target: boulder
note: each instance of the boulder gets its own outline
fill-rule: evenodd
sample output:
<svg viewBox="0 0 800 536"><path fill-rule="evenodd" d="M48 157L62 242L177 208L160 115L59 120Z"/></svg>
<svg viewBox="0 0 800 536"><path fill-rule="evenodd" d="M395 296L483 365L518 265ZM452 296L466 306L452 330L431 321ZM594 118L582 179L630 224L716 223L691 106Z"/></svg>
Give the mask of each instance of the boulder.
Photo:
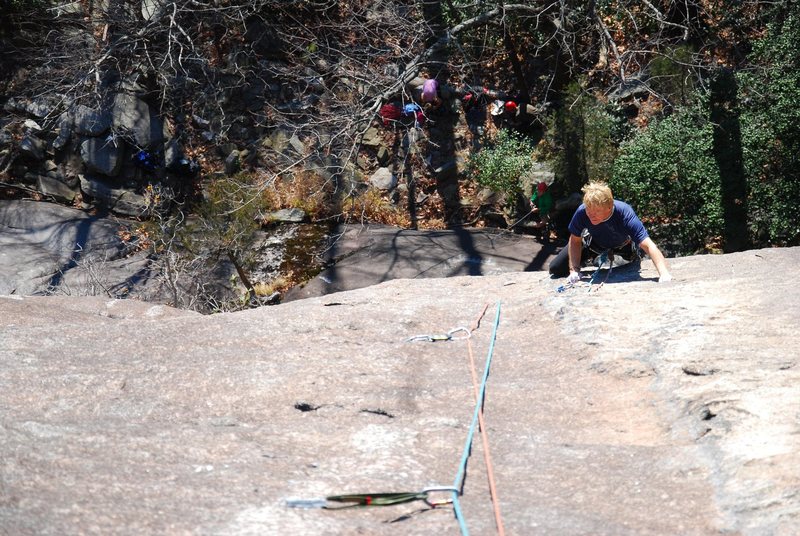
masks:
<svg viewBox="0 0 800 536"><path fill-rule="evenodd" d="M80 146L81 158L88 169L97 173L112 177L118 175L122 166L123 161L124 149L122 142L110 136L107 138L90 138L83 141Z"/></svg>
<svg viewBox="0 0 800 536"><path fill-rule="evenodd" d="M271 149L277 153L282 154L284 153L289 144L290 134L286 131L279 128L266 137L262 140L262 145Z"/></svg>
<svg viewBox="0 0 800 536"><path fill-rule="evenodd" d="M107 132L111 126L112 120L111 112L107 111L96 110L83 105L77 105L71 112L72 123L75 133L84 136L99 136Z"/></svg>
<svg viewBox="0 0 800 536"><path fill-rule="evenodd" d="M44 195L52 197L60 201L68 203L72 203L81 190L77 187L71 187L63 181L59 179L45 175L36 175L36 189Z"/></svg>
<svg viewBox="0 0 800 536"><path fill-rule="evenodd" d="M10 144L14 141L14 135L9 132L7 128L3 127L4 128L0 128L0 147Z"/></svg>
<svg viewBox="0 0 800 536"><path fill-rule="evenodd" d="M72 119L68 113L62 113L58 122L57 132L58 132L57 136L52 143L53 148L57 151L59 151L65 147L70 140L72 135L73 123Z"/></svg>
<svg viewBox="0 0 800 536"><path fill-rule="evenodd" d="M299 156L304 156L306 149L305 145L295 133L289 140L289 144Z"/></svg>
<svg viewBox="0 0 800 536"><path fill-rule="evenodd" d="M287 209L281 209L277 211L274 211L261 218L263 221L271 223L300 223L307 220L307 216L306 212L298 208L291 208Z"/></svg>
<svg viewBox="0 0 800 536"><path fill-rule="evenodd" d="M378 149L376 156L379 166L387 166L390 162L391 158L391 154L389 150L385 146L381 145Z"/></svg>
<svg viewBox="0 0 800 536"><path fill-rule="evenodd" d="M41 131L42 127L35 120L28 119L23 122L23 127L26 132L33 133L37 133Z"/></svg>
<svg viewBox="0 0 800 536"><path fill-rule="evenodd" d="M382 145L383 141L377 128L371 126L364 134L362 138L361 142L365 147L369 147L376 148Z"/></svg>
<svg viewBox="0 0 800 536"><path fill-rule="evenodd" d="M24 136L19 145L19 149L22 154L34 160L43 160L45 157L46 143L35 135L30 134Z"/></svg>
<svg viewBox="0 0 800 536"><path fill-rule="evenodd" d="M398 180L397 176L387 167L380 167L374 172L370 178L370 182L372 186L380 190L386 191L394 189L397 186Z"/></svg>
<svg viewBox="0 0 800 536"><path fill-rule="evenodd" d="M81 190L85 195L94 199L97 204L118 214L129 216L138 217L143 215L147 211L149 204L143 196L126 189L112 186L100 179L81 174L80 179Z"/></svg>
<svg viewBox="0 0 800 536"><path fill-rule="evenodd" d="M450 160L435 168L434 173L438 181L452 181L457 180L466 169L466 164L463 159L459 158L458 159Z"/></svg>
<svg viewBox="0 0 800 536"><path fill-rule="evenodd" d="M59 100L42 97L32 99L12 97L5 102L4 109L7 111L30 115L37 118L44 118L51 115L56 111Z"/></svg>
<svg viewBox="0 0 800 536"><path fill-rule="evenodd" d="M114 99L112 110L112 121L113 127L121 132L129 133L138 146L144 148L163 142L163 123L151 110L147 103L137 97L123 93L117 93Z"/></svg>
<svg viewBox="0 0 800 536"><path fill-rule="evenodd" d="M224 167L226 175L233 175L240 171L242 162L241 153L239 150L232 150L227 156L224 161Z"/></svg>

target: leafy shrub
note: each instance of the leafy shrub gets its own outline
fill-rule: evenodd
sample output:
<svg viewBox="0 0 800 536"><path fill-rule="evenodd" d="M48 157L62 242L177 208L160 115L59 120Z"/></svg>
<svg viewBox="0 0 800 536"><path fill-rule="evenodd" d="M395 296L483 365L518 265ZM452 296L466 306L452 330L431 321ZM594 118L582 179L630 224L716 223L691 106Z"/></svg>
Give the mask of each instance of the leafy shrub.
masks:
<svg viewBox="0 0 800 536"><path fill-rule="evenodd" d="M800 8L795 4L788 16L769 25L765 37L754 44L750 60L753 68L738 74L740 97L743 103L741 122L744 167L749 181L750 195L748 201L750 229L756 245L796 245L800 243L800 225L797 208L800 204L800 109L800 26Z"/></svg>
<svg viewBox="0 0 800 536"><path fill-rule="evenodd" d="M468 172L477 183L494 191L512 196L521 192L520 176L530 169L533 163L534 144L531 140L520 134L505 129L501 129L494 140L489 141L481 150L471 155L468 164Z"/></svg>
<svg viewBox="0 0 800 536"><path fill-rule="evenodd" d="M694 93L694 76L691 75L690 68L693 62L692 56L693 52L691 48L684 45L667 51L665 55L658 56L649 63L649 83L654 90L673 105L680 104L686 104Z"/></svg>
<svg viewBox="0 0 800 536"><path fill-rule="evenodd" d="M542 157L553 162L557 182L563 185L566 192L576 192L589 180L610 180L619 144L629 136L630 128L621 111L617 106L600 102L592 95L584 91L580 83L574 82L567 87L563 99L564 105L551 116L546 129Z"/></svg>
<svg viewBox="0 0 800 536"><path fill-rule="evenodd" d="M735 123L722 125L725 143L735 143L731 129L738 128L741 133L741 153L747 200L748 241L756 246L777 245L795 245L800 243L800 223L797 210L800 203L800 109L797 105L800 100L800 9L790 6L787 13L768 25L765 37L753 43L749 67L737 73L734 89L738 86L734 111L726 103L726 117ZM678 251L687 252L697 249L713 249L720 240L725 225L722 204L720 166L725 167L727 158L739 158L735 147L714 147L713 114L706 95L698 91L690 101L694 103L680 110L673 116L651 125L622 147L620 156L615 163L612 185L615 195L631 203L651 225L651 233L660 240L679 242Z"/></svg>
<svg viewBox="0 0 800 536"><path fill-rule="evenodd" d="M719 241L723 227L719 171L713 152L713 126L706 118L708 114L706 102L700 98L700 104L653 123L633 139L621 146L610 183L616 198L624 200L634 206L656 240L676 243L680 253L709 249Z"/></svg>

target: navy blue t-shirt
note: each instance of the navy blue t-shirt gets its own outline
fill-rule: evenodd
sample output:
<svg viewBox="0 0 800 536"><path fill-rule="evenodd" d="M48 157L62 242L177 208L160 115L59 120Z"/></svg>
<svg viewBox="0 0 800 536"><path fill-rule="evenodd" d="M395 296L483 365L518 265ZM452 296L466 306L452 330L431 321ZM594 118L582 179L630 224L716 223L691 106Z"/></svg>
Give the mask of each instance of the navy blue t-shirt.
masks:
<svg viewBox="0 0 800 536"><path fill-rule="evenodd" d="M630 238L638 248L641 242L649 236L644 226L631 206L624 202L614 199L614 207L611 217L607 220L597 225L592 224L586 212L586 204L581 204L573 216L568 227L571 234L581 236L583 229L587 229L591 235L593 248L606 249L613 249L623 245Z"/></svg>

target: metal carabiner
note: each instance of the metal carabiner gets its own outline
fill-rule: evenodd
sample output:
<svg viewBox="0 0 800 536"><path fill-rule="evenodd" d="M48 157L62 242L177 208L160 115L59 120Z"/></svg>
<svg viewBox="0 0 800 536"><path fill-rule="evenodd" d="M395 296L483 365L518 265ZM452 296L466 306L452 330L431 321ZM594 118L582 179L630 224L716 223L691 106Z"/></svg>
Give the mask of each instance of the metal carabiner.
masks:
<svg viewBox="0 0 800 536"><path fill-rule="evenodd" d="M452 504L453 500L452 498L440 501L431 501L427 494L434 492L459 493L459 491L457 488L450 486L433 486L431 487L427 487L422 490L421 489L421 493L426 495L424 502L432 507L440 506L448 504Z"/></svg>

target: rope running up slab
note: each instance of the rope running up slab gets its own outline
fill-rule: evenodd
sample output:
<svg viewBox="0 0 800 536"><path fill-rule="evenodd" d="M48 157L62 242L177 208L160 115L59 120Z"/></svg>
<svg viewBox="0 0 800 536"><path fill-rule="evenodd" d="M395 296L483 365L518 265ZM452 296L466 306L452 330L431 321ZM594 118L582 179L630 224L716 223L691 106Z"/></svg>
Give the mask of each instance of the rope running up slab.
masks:
<svg viewBox="0 0 800 536"><path fill-rule="evenodd" d="M467 436L458 471L454 481L453 487L457 490L453 492L453 500L454 510L462 535L467 536L469 533L458 498L462 491L466 470L467 463L469 458L475 430L479 419L479 415L483 408L483 403L485 396L486 387L489 374L500 316L500 303L498 302L496 309L496 314L489 349L485 363L483 377L481 383L473 416Z"/></svg>

